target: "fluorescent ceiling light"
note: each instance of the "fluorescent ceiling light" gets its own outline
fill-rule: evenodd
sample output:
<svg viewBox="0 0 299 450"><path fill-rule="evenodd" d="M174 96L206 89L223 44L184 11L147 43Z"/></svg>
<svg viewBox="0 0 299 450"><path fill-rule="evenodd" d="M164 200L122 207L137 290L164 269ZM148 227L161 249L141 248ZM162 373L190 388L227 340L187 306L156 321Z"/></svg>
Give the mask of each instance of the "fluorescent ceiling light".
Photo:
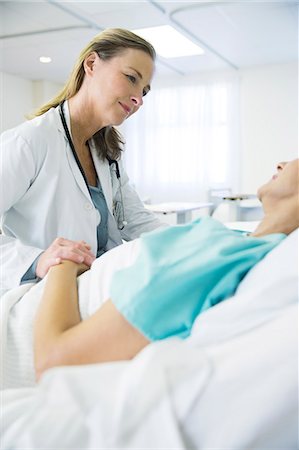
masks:
<svg viewBox="0 0 299 450"><path fill-rule="evenodd" d="M50 63L52 61L51 57L45 56L41 56L39 59L40 62L43 63Z"/></svg>
<svg viewBox="0 0 299 450"><path fill-rule="evenodd" d="M134 32L150 42L154 47L158 55L167 58L173 58L185 56L198 55L202 55L205 51L188 38L187 38L171 26L167 25L160 26L133 30Z"/></svg>

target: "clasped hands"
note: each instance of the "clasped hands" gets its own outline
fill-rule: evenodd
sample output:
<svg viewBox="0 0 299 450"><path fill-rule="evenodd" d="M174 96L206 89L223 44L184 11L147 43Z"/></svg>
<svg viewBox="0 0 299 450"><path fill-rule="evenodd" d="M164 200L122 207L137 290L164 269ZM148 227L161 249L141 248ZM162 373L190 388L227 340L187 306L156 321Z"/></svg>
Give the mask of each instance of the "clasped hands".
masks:
<svg viewBox="0 0 299 450"><path fill-rule="evenodd" d="M50 246L40 255L36 268L36 274L39 278L43 278L48 272L51 267L59 264L64 261L70 261L78 265L78 274L88 270L95 259L95 255L91 251L91 247L84 241L74 241L62 238L56 238Z"/></svg>

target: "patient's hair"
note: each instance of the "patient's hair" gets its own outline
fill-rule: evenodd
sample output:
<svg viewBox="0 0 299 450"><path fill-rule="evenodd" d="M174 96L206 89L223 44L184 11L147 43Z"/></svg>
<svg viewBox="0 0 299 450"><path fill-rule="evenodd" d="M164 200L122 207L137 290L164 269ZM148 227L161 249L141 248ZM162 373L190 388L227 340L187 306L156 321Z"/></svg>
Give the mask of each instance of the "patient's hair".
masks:
<svg viewBox="0 0 299 450"><path fill-rule="evenodd" d="M125 49L133 49L140 50L148 54L154 62L156 55L154 47L148 42L139 36L127 30L116 28L114 29L107 29L95 36L89 44L82 50L76 62L68 80L63 88L54 99L44 105L39 109L35 113L32 118L43 114L51 108L55 108L62 102L74 96L81 88L85 74L84 67L84 61L92 52L96 52L102 60L106 61L111 59L116 56L120 55ZM94 139L96 140L97 146L100 152L99 156L103 159L108 156L114 159L119 158L122 144L124 143L120 134L113 126L105 127L95 134Z"/></svg>

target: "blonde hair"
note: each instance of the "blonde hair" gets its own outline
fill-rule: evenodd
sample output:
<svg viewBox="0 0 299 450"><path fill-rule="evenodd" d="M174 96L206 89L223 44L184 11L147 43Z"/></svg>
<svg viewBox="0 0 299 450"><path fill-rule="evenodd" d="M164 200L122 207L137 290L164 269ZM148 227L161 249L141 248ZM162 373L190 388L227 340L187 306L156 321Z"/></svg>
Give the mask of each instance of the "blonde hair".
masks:
<svg viewBox="0 0 299 450"><path fill-rule="evenodd" d="M148 54L154 61L156 56L155 48L144 39L128 30L116 28L114 29L107 29L95 36L89 44L82 50L66 83L57 96L37 110L33 116L34 117L42 115L50 109L56 107L64 101L71 98L78 92L82 85L85 74L84 67L84 61L92 52L96 52L103 61L108 60L120 54L126 49L135 49L140 50ZM110 126L102 129L94 135L99 152L99 156L103 159L108 156L113 159L119 158L121 150L121 145L124 143L120 134L114 127Z"/></svg>

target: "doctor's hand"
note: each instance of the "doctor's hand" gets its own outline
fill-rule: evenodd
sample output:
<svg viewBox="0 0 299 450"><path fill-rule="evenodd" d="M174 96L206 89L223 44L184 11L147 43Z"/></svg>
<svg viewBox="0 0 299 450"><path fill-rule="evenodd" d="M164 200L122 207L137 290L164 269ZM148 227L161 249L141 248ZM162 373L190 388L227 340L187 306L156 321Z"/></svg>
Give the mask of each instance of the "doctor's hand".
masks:
<svg viewBox="0 0 299 450"><path fill-rule="evenodd" d="M60 264L64 260L68 260L78 264L84 264L89 267L90 267L95 258L91 251L91 247L84 241L72 241L67 239L61 238L56 238L53 242L41 255L38 260L36 268L36 273L37 277L42 278L46 275L50 267Z"/></svg>

